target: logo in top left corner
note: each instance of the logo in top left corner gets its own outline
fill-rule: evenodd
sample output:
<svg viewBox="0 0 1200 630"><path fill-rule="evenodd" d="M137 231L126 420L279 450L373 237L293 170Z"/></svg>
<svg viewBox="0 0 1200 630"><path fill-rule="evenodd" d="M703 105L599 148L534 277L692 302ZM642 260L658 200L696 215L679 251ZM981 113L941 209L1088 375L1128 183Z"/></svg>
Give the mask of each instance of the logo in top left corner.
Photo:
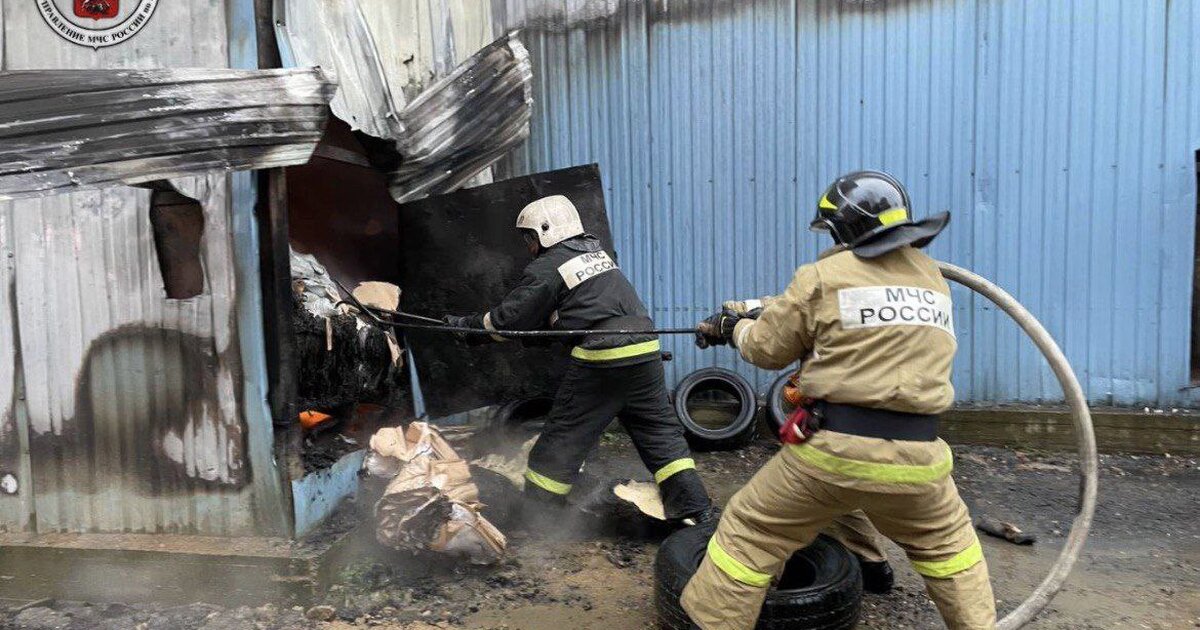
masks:
<svg viewBox="0 0 1200 630"><path fill-rule="evenodd" d="M136 35L150 20L160 0L33 0L47 25L61 37L74 44L95 49L121 44Z"/></svg>

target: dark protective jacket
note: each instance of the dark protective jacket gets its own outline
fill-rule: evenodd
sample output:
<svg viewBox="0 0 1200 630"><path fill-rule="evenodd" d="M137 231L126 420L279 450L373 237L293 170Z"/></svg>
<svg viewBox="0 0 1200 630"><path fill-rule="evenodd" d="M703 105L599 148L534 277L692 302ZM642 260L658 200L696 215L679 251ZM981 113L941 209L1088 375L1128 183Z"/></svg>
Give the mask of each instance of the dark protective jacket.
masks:
<svg viewBox="0 0 1200 630"><path fill-rule="evenodd" d="M476 325L493 330L528 330L545 328L598 330L609 329L651 330L654 326L646 308L631 284L595 236L583 235L563 241L545 250L525 268L520 283L506 295L500 304L482 316ZM572 358L590 365L619 366L660 359L660 346L657 336L652 334L614 335L588 335L574 340Z"/></svg>

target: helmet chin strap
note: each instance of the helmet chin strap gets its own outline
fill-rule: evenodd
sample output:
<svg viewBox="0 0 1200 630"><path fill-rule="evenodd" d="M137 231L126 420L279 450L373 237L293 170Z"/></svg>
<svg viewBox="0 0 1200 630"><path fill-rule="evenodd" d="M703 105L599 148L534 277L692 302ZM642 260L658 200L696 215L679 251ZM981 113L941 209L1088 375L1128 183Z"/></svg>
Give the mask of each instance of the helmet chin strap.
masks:
<svg viewBox="0 0 1200 630"><path fill-rule="evenodd" d="M539 235L535 231L528 229L522 229L520 230L524 243L531 248L535 245L537 246L539 253L542 248Z"/></svg>
<svg viewBox="0 0 1200 630"><path fill-rule="evenodd" d="M845 244L844 240L842 239L837 230L837 226L828 221L824 223L826 229L824 231L829 234L834 242L834 244L840 246Z"/></svg>

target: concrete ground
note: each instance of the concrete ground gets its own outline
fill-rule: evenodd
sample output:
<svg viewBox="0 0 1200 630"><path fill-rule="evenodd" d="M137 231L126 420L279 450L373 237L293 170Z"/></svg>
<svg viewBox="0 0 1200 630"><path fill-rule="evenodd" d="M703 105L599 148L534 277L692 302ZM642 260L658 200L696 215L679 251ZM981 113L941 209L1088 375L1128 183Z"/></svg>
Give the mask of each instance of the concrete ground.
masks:
<svg viewBox="0 0 1200 630"><path fill-rule="evenodd" d="M552 538L512 532L512 556L500 566L487 568L447 567L435 561L387 555L348 566L326 596L328 622L307 621L303 609L280 608L268 602L257 608L122 606L67 604L36 606L0 619L2 628L205 628L312 628L343 629L367 627L413 630L440 628L560 630L607 630L655 627L652 593L654 539L631 539L560 532ZM1046 629L1195 628L1200 626L1200 460L1168 456L1107 456L1103 456L1100 501L1092 536L1065 589L1030 627ZM958 447L955 477L973 513L1014 523L1039 537L1034 546L1016 546L995 538L982 537L1001 611L1010 610L1040 581L1058 552L1071 521L1077 485L1072 456L980 447ZM942 625L917 578L894 547L891 557L899 573L899 584L891 595L866 597L861 628L936 628ZM697 455L698 465L713 492L722 503L778 448L766 439L738 452ZM624 434L611 434L589 463L590 471L607 476L644 475Z"/></svg>

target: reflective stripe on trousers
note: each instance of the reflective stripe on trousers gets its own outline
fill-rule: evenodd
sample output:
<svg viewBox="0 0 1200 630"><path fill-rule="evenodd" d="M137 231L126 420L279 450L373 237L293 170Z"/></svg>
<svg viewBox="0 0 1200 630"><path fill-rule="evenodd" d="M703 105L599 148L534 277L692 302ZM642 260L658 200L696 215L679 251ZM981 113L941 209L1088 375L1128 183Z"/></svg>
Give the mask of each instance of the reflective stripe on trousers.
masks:
<svg viewBox="0 0 1200 630"><path fill-rule="evenodd" d="M572 485L560 482L545 476L531 469L527 469L525 476L527 481L551 493L564 496L570 493Z"/></svg>
<svg viewBox="0 0 1200 630"><path fill-rule="evenodd" d="M571 356L579 360L600 362L631 358L661 351L661 345L658 339L654 340L606 349L589 349L578 346L572 349Z"/></svg>
<svg viewBox="0 0 1200 630"><path fill-rule="evenodd" d="M809 444L801 444L788 446L796 456L808 463L827 472L861 480L885 483L928 483L942 480L951 474L953 467L952 455L947 445L944 460L936 464L921 466L870 462L844 458L827 453Z"/></svg>
<svg viewBox="0 0 1200 630"><path fill-rule="evenodd" d="M690 458L683 458L672 461L654 472L654 478L656 483L661 484L674 475L682 471L696 468L694 459Z"/></svg>
<svg viewBox="0 0 1200 630"><path fill-rule="evenodd" d="M969 547L946 560L938 561L925 561L909 560L916 572L926 577L939 578L947 578L973 567L984 559L980 542L976 539Z"/></svg>
<svg viewBox="0 0 1200 630"><path fill-rule="evenodd" d="M709 542L707 552L713 563L723 572L731 578L746 585L758 588L765 588L769 586L772 576L752 569L732 556L721 547L714 536Z"/></svg>

